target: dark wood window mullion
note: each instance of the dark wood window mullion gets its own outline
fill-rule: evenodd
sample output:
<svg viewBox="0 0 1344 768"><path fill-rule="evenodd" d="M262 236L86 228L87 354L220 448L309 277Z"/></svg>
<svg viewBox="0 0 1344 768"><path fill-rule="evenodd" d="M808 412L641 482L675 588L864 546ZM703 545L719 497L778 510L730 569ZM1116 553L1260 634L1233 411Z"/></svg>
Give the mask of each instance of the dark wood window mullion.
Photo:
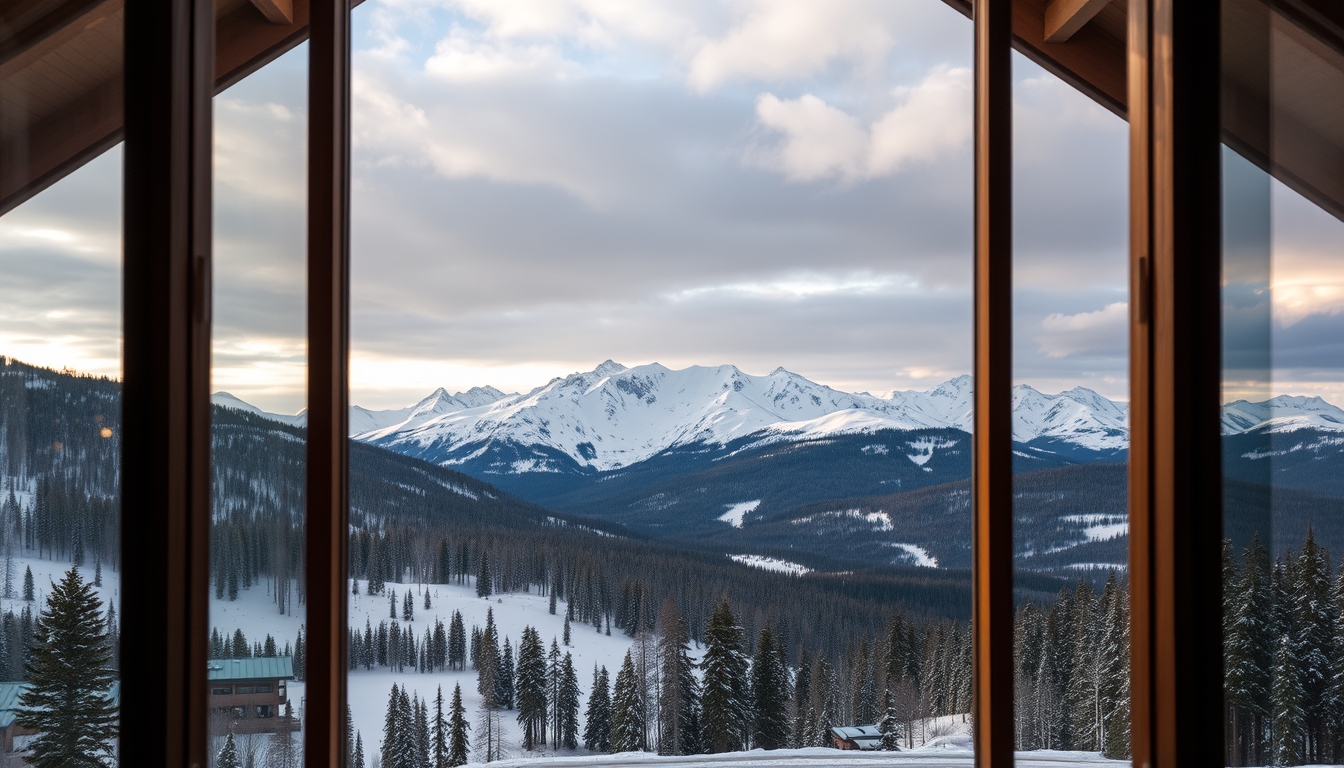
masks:
<svg viewBox="0 0 1344 768"><path fill-rule="evenodd" d="M1012 161L1011 0L976 0L973 13L975 42L974 337L973 536L974 727L976 764L981 768L1011 768L1015 743L1012 586L1013 582L1011 396L1012 360Z"/></svg>
<svg viewBox="0 0 1344 768"><path fill-rule="evenodd" d="M307 653L306 661L305 764L312 766L342 766L345 762L347 566L348 484L349 215L349 95L350 69L349 0L316 0L310 5L308 242L308 436L306 545Z"/></svg>
<svg viewBox="0 0 1344 768"><path fill-rule="evenodd" d="M1174 768L1178 765L1225 765L1222 732L1221 575L1222 470L1219 411L1221 368L1220 288L1219 1L1196 3L1185 0L1129 0L1131 204L1130 529L1132 732L1134 766L1144 768Z"/></svg>
<svg viewBox="0 0 1344 768"><path fill-rule="evenodd" d="M124 12L125 143L123 157L123 264L122 543L150 556L128 555L122 558L121 712L119 747L121 765L205 765L207 712L208 556L210 469L210 328L212 111L215 24L212 0L127 0Z"/></svg>

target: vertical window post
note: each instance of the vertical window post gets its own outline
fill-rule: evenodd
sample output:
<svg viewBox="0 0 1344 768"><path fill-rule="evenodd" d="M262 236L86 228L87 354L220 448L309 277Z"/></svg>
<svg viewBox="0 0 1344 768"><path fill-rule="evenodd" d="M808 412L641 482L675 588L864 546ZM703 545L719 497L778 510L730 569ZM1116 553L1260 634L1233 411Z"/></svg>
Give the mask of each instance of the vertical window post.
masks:
<svg viewBox="0 0 1344 768"><path fill-rule="evenodd" d="M1011 283L1012 261L1012 161L1011 0L976 0L974 6L975 179L974 200L974 421L972 486L973 508L973 621L975 760L978 768L1011 768L1015 743L1013 646L1012 423L1011 407L1012 345Z"/></svg>
<svg viewBox="0 0 1344 768"><path fill-rule="evenodd" d="M1222 733L1221 574L1222 469L1219 411L1221 363L1220 304L1219 1L1129 0L1129 99L1131 179L1130 406L1131 440L1129 474L1133 759L1142 768L1225 764Z"/></svg>
<svg viewBox="0 0 1344 768"><path fill-rule="evenodd" d="M309 341L306 556L308 638L306 664L305 761L308 765L339 766L345 764L346 642L348 483L349 207L349 91L350 71L349 0L315 0L311 7L310 35L308 233L308 335Z"/></svg>
<svg viewBox="0 0 1344 768"><path fill-rule="evenodd" d="M212 88L214 75L214 8L211 0L127 0L124 12L125 121L123 239L124 368L122 418L122 542L150 555L122 557L122 653L121 712L119 747L121 764L202 766L206 762L208 555L210 468L210 333Z"/></svg>

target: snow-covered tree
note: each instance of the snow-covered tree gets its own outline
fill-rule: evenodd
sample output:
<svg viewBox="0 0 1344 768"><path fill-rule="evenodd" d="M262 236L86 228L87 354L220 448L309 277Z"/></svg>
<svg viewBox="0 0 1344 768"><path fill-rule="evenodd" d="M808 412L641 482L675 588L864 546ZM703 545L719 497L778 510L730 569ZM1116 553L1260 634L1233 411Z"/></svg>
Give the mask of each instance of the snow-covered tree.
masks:
<svg viewBox="0 0 1344 768"><path fill-rule="evenodd" d="M768 750L787 748L789 740L789 726L787 714L788 689L788 674L782 658L782 649L778 648L773 634L768 625L759 632L756 650L751 669L751 691L752 713L754 717L753 746ZM869 664L863 663L862 667L867 668Z"/></svg>
<svg viewBox="0 0 1344 768"><path fill-rule="evenodd" d="M646 716L637 673L630 652L627 650L620 670L617 675L614 688L612 710L611 751L616 752L637 751L642 749L645 730Z"/></svg>
<svg viewBox="0 0 1344 768"><path fill-rule="evenodd" d="M35 734L29 744L28 764L43 768L101 766L114 755L117 711L108 695L115 678L100 600L73 566L53 588L36 622L27 667L29 689L21 695L15 723Z"/></svg>
<svg viewBox="0 0 1344 768"><path fill-rule="evenodd" d="M470 749L469 738L467 732L471 727L465 716L466 710L462 702L460 684L456 684L450 709L449 727L450 731L449 739L448 760L436 764L436 768L448 768L467 764Z"/></svg>
<svg viewBox="0 0 1344 768"><path fill-rule="evenodd" d="M556 707L558 714L558 726L560 734L560 744L563 748L571 750L578 749L578 719L580 691L576 671L573 665L572 655L567 652L561 664L560 687Z"/></svg>
<svg viewBox="0 0 1344 768"><path fill-rule="evenodd" d="M901 728L901 719L896 706L895 698L890 688L883 690L882 713L877 725L877 729L882 736L881 741L881 749L885 751L899 751Z"/></svg>
<svg viewBox="0 0 1344 768"><path fill-rule="evenodd" d="M604 666L600 670L594 665L594 682L588 700L588 704L585 714L584 743L586 749L596 752L608 752L611 746L612 710L608 672Z"/></svg>
<svg viewBox="0 0 1344 768"><path fill-rule="evenodd" d="M524 628L519 645L517 666L514 684L519 723L524 727L523 749L530 750L546 743L547 713L547 696L546 663L543 646L539 634L535 628L529 626Z"/></svg>
<svg viewBox="0 0 1344 768"><path fill-rule="evenodd" d="M228 732L225 742L216 759L216 768L243 768L234 739L233 732Z"/></svg>
<svg viewBox="0 0 1344 768"><path fill-rule="evenodd" d="M728 604L725 600L716 609L709 619L705 637L706 649L702 664L704 670L702 704L702 718L706 750L713 753L739 750L744 748L749 731L750 707L746 688L748 664L743 649L743 630L739 625Z"/></svg>

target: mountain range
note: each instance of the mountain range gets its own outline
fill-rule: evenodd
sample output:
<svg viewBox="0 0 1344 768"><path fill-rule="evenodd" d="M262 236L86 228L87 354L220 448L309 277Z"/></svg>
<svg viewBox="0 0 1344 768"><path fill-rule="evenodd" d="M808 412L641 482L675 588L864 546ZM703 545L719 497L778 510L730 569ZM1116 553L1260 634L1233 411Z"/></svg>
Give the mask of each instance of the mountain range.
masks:
<svg viewBox="0 0 1344 768"><path fill-rule="evenodd" d="M648 535L731 551L885 564L964 568L968 560L970 445L973 381L959 376L925 391L895 391L881 395L843 392L781 369L760 377L728 365L673 370L656 363L629 368L608 360L591 371L561 377L523 394L481 386L452 395L442 388L406 409L378 410L351 407L351 434L356 441L462 472L536 505ZM1021 384L1013 389L1015 470L1022 485L1018 498L1019 557L1024 566L1059 573L1082 567L1118 567L1126 561L1125 461L1128 437L1127 407L1082 386L1052 395ZM1273 539L1291 543L1309 526L1344 543L1344 411L1318 397L1282 396L1261 402L1233 401L1221 410L1229 508L1242 517L1229 520L1229 536L1249 539L1269 502L1254 489L1275 485ZM214 403L300 427L305 417L267 414L223 392Z"/></svg>
<svg viewBox="0 0 1344 768"><path fill-rule="evenodd" d="M752 375L730 365L673 370L656 363L629 368L609 360L592 370L557 378L526 393L505 393L487 385L451 395L442 387L412 406L390 410L350 409L350 431L353 438L449 466L467 463L502 445L543 449L546 454L496 466L497 473L564 472L556 461L561 455L583 470L608 472L646 461L670 449L694 445L722 447L752 435L754 445L873 433L884 430L952 429L972 431L973 378L961 375L925 391L893 391L883 395L843 392L779 368L766 376ZM1051 396L1024 384L1013 388L1014 440L1020 444L1052 443L1095 455L1088 458L1122 458L1128 441L1127 406L1081 386ZM1259 403L1238 400L1222 407L1224 435L1264 432L1286 433L1306 428L1327 432L1344 432L1344 411L1318 397L1280 396ZM265 413L225 392L215 394L213 402L294 425L303 425L305 417ZM927 455L935 448L915 449Z"/></svg>

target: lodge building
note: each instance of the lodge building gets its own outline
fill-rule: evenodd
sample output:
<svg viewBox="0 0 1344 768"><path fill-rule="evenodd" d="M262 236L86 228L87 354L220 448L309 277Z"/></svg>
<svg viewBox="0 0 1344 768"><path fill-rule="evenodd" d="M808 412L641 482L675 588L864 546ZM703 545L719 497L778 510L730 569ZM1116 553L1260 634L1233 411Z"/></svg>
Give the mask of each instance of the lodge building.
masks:
<svg viewBox="0 0 1344 768"><path fill-rule="evenodd" d="M250 734L279 732L283 730L297 730L298 718L285 715L288 702L287 683L294 679L292 656L227 659L213 659L208 662L209 705L212 710L226 715L230 720L230 730L236 733Z"/></svg>

